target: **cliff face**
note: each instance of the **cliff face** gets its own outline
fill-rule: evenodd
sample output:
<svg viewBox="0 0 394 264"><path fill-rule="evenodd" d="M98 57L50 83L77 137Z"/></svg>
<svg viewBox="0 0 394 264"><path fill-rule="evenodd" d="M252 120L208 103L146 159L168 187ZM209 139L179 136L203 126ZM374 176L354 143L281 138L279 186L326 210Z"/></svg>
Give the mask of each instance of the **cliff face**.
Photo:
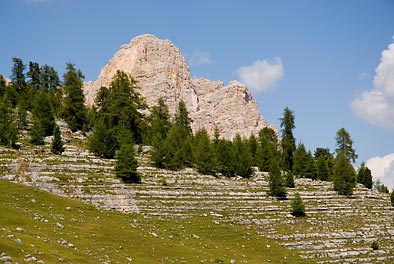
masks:
<svg viewBox="0 0 394 264"><path fill-rule="evenodd" d="M172 114L176 111L179 101L183 100L186 104L191 117L194 121L192 126L194 132L203 127L212 135L215 127L219 129L222 137L232 139L238 132L242 136L248 136L252 133L256 133L262 128L268 126L273 128L277 131L275 127L267 123L260 114L256 103L247 87L239 82L233 81L226 87L219 81L211 81L200 78L190 78L190 73L183 56L175 45L168 40L161 40L152 35L142 35L134 38L129 44L121 46L106 66L103 67L97 80L93 82L88 82L83 86L87 105L92 105L100 87L109 85L117 70L121 70L129 74L138 80L138 84L141 89L141 93L145 98L148 105L152 106L156 104L159 98L163 98Z"/></svg>

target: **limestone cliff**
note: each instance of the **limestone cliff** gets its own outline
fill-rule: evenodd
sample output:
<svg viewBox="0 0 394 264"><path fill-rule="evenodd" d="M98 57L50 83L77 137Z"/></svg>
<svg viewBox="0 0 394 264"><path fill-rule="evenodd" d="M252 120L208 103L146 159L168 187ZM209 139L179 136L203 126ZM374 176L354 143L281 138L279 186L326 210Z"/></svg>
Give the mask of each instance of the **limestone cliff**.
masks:
<svg viewBox="0 0 394 264"><path fill-rule="evenodd" d="M141 92L149 106L155 105L159 98L163 98L169 107L170 113L175 113L179 101L184 100L191 117L194 121L192 125L193 131L204 128L212 135L215 127L219 129L222 137L232 139L238 132L243 136L248 136L252 133L257 133L261 128L268 126L277 129L265 121L259 112L258 107L249 90L245 85L235 81L226 86L221 81L211 81L200 78L190 78L190 72L180 51L171 41L159 39L152 35L142 35L134 38L129 44L121 46L106 66L103 67L97 81L84 83L84 91L87 105L92 105L101 86L108 86L117 70L122 70L137 79Z"/></svg>

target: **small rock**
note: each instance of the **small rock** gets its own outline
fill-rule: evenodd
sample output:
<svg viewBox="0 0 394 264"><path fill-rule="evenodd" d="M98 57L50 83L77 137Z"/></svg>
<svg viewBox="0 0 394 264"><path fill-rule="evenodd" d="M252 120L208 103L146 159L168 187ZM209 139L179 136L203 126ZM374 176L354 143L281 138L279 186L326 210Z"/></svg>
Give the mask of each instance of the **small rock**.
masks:
<svg viewBox="0 0 394 264"><path fill-rule="evenodd" d="M160 237L156 234L157 233L152 232L151 235L156 238Z"/></svg>
<svg viewBox="0 0 394 264"><path fill-rule="evenodd" d="M71 243L68 243L67 246L71 248L75 248L75 245Z"/></svg>
<svg viewBox="0 0 394 264"><path fill-rule="evenodd" d="M55 224L60 228L63 229L64 227L62 224L58 223Z"/></svg>
<svg viewBox="0 0 394 264"><path fill-rule="evenodd" d="M198 235L192 234L192 237L196 239L200 239L200 237Z"/></svg>
<svg viewBox="0 0 394 264"><path fill-rule="evenodd" d="M231 259L230 263L233 264L237 263L236 262L235 260Z"/></svg>
<svg viewBox="0 0 394 264"><path fill-rule="evenodd" d="M20 232L24 232L26 230L22 229L24 228L18 227L17 226L16 231Z"/></svg>
<svg viewBox="0 0 394 264"><path fill-rule="evenodd" d="M71 211L71 207L66 207L66 211Z"/></svg>

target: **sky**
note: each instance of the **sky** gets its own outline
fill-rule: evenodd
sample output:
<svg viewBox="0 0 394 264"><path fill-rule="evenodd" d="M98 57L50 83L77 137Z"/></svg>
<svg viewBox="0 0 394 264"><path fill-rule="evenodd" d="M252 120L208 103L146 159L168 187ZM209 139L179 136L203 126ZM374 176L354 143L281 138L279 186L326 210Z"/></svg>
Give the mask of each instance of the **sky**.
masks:
<svg viewBox="0 0 394 264"><path fill-rule="evenodd" d="M11 75L12 57L20 57L26 64L31 61L53 66L62 77L67 62L74 63L85 75L85 80L95 80L101 69L121 46L140 34L153 34L162 39L170 39L182 52L193 76L222 81L226 84L231 80L238 80L247 84L259 106L260 112L267 121L279 127L284 108L288 107L294 111L296 127L294 133L298 143L302 142L312 152L318 147L327 147L334 151L336 131L343 127L349 132L358 156L356 166L364 161L371 168L374 178L379 179L391 189L394 185L394 0L262 0L236 1L228 0L206 1L156 0L132 1L122 0L110 1L88 0L0 0L0 72L7 77Z"/></svg>

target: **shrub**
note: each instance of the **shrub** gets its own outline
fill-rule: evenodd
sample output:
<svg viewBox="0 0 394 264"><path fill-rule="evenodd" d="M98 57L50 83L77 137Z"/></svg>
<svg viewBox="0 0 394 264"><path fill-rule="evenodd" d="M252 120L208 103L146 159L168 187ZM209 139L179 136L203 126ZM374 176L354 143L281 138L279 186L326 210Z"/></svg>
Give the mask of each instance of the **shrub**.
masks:
<svg viewBox="0 0 394 264"><path fill-rule="evenodd" d="M373 241L371 245L371 248L374 250L378 250L379 249L379 245L377 241Z"/></svg>
<svg viewBox="0 0 394 264"><path fill-rule="evenodd" d="M305 216L305 207L299 193L296 193L294 198L291 202L291 205L292 209L291 214L296 217L301 217Z"/></svg>

